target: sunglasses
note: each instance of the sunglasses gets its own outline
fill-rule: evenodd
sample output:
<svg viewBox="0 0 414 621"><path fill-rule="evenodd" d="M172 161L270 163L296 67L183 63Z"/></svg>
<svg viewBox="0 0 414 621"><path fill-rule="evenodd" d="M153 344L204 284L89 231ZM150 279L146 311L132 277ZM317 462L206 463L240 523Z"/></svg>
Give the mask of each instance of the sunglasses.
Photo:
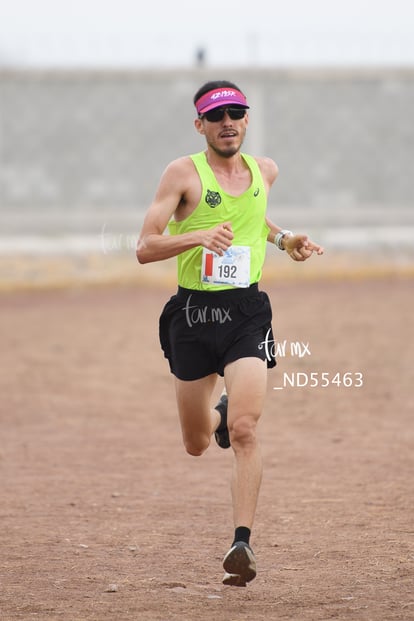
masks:
<svg viewBox="0 0 414 621"><path fill-rule="evenodd" d="M239 120L245 117L246 112L246 108L234 107L220 107L211 110L200 115L199 114L199 118L204 118L210 122L218 122L223 120L226 111L231 120Z"/></svg>

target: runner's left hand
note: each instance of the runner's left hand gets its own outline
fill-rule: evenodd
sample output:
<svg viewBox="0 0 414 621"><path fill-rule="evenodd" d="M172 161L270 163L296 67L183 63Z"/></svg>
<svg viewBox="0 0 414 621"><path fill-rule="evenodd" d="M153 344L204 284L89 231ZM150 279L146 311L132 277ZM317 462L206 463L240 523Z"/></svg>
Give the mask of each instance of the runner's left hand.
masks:
<svg viewBox="0 0 414 621"><path fill-rule="evenodd" d="M291 258L296 261L306 261L314 252L318 255L322 255L324 251L324 248L310 240L307 235L299 234L300 235L286 236L283 240L284 248Z"/></svg>

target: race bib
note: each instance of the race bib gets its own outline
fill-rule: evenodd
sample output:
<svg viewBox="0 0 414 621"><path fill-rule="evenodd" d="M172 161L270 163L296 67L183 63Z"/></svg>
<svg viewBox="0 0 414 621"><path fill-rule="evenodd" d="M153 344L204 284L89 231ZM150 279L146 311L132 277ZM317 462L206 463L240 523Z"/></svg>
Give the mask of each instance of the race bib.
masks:
<svg viewBox="0 0 414 621"><path fill-rule="evenodd" d="M237 287L245 288L250 286L250 246L231 246L223 255L219 255L203 247L201 278L201 282L219 285L231 285Z"/></svg>

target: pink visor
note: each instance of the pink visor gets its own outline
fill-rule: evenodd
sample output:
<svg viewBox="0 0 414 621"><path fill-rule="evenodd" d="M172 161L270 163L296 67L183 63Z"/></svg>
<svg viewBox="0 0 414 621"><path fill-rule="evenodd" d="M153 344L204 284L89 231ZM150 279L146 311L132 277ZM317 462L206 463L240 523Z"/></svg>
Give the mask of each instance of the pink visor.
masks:
<svg viewBox="0 0 414 621"><path fill-rule="evenodd" d="M238 90L233 88L226 87L215 89L206 93L196 101L196 108L199 115L218 107L225 106L239 106L245 108L250 108L247 104L246 97Z"/></svg>

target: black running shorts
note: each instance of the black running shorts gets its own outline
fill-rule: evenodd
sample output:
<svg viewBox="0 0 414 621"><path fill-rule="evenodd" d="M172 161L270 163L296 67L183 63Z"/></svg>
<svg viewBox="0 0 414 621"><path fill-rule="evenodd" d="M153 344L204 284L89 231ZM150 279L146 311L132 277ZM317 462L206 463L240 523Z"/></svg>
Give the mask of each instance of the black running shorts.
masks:
<svg viewBox="0 0 414 621"><path fill-rule="evenodd" d="M165 356L169 362L171 372L178 378L184 380L196 380L216 372L223 377L225 365L243 357L256 357L267 361L267 368L276 366L274 355L274 342L271 324L272 316L271 306L267 293L259 291L257 283L248 287L214 292L192 290L179 287L177 292L166 304L160 317L159 326L160 343Z"/></svg>

